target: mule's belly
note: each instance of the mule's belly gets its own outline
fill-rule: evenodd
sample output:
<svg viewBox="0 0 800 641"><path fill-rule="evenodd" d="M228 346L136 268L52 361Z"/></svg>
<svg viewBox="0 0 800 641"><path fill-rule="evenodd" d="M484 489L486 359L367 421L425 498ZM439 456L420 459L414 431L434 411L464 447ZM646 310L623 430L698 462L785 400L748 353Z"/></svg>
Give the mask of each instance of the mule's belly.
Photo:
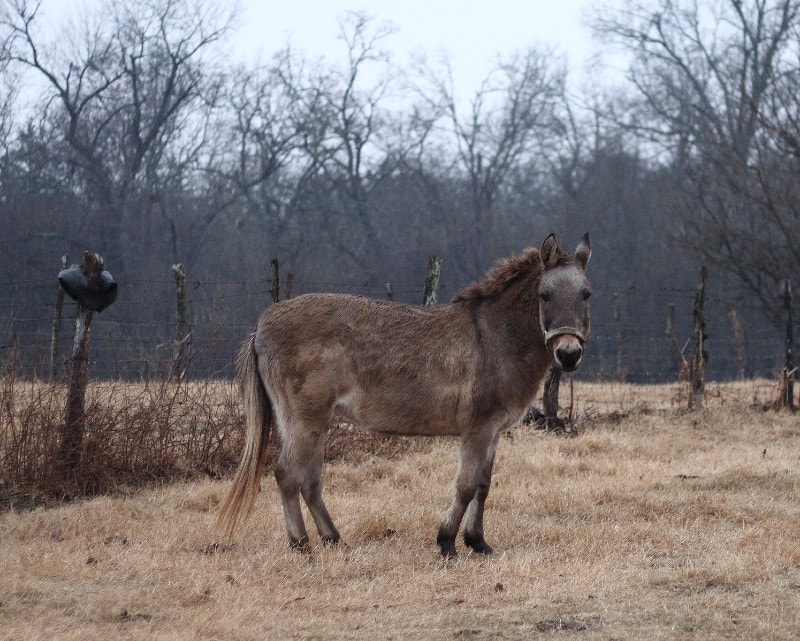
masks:
<svg viewBox="0 0 800 641"><path fill-rule="evenodd" d="M397 394L395 390L384 388L368 391L359 388L351 389L337 398L334 408L334 416L379 433L402 435L460 435L469 421L469 405L465 398L466 393L462 385L444 386L439 384L435 394L422 389L405 390L404 394Z"/></svg>

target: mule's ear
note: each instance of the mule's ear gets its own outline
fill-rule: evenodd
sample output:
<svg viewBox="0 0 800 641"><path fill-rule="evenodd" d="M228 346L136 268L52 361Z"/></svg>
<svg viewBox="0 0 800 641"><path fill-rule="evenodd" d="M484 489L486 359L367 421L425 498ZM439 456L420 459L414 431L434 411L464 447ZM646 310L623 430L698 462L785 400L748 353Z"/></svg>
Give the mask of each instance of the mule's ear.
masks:
<svg viewBox="0 0 800 641"><path fill-rule="evenodd" d="M589 235L587 231L583 236L575 252L575 259L577 264L585 271L591 256L591 248Z"/></svg>
<svg viewBox="0 0 800 641"><path fill-rule="evenodd" d="M561 253L554 234L550 234L544 241L542 246L541 255L545 268L553 267L556 263Z"/></svg>

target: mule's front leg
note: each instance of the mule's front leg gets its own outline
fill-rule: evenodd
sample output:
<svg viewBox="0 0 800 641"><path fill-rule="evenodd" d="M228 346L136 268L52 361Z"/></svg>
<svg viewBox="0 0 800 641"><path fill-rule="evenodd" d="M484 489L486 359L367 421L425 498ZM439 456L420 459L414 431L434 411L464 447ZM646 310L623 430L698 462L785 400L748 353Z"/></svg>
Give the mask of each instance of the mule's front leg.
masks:
<svg viewBox="0 0 800 641"><path fill-rule="evenodd" d="M482 468L477 488L474 497L467 508L464 530L464 542L476 552L488 555L492 554L493 550L491 546L487 544L484 537L483 520L485 502L490 489L493 465L499 434L498 432L490 446Z"/></svg>
<svg viewBox="0 0 800 641"><path fill-rule="evenodd" d="M455 541L461 521L469 503L475 495L475 488L464 487L460 487L457 481L455 496L451 505L440 525L437 537L437 543L440 548L442 556L446 558L453 558L457 556L457 551L455 545Z"/></svg>
<svg viewBox="0 0 800 641"><path fill-rule="evenodd" d="M440 525L437 540L442 556L449 558L457 556L455 541L461 522L469 506L474 502L476 506L474 511L471 507L467 524L469 529L465 533L465 541L475 550L486 554L491 553L491 548L483 539L482 519L484 503L491 475L491 466L497 441L497 434L467 435L461 443L459 470L456 478L454 498ZM486 479L487 460L489 473Z"/></svg>

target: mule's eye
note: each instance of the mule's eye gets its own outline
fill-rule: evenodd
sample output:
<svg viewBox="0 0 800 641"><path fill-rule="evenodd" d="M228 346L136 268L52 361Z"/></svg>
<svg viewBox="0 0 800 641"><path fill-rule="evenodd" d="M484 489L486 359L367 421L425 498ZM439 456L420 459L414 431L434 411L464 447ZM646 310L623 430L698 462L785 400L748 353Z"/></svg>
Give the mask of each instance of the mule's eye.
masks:
<svg viewBox="0 0 800 641"><path fill-rule="evenodd" d="M552 295L550 291L549 290L545 290L540 292L539 296L542 302L549 302L551 299Z"/></svg>
<svg viewBox="0 0 800 641"><path fill-rule="evenodd" d="M589 290L587 289L583 291L582 296L584 301L588 301L591 296L592 292Z"/></svg>

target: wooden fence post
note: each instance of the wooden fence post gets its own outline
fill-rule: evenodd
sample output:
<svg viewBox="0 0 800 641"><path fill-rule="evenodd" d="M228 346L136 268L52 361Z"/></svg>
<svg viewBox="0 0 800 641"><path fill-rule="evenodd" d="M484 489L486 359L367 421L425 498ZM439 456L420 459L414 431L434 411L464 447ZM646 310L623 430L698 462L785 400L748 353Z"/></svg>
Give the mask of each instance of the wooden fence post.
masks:
<svg viewBox="0 0 800 641"><path fill-rule="evenodd" d="M704 370L707 359L707 353L705 344L706 336L706 324L704 310L705 297L708 274L706 266L702 265L700 275L700 280L697 290L693 309L694 325L693 339L694 351L690 365L689 398L688 408L692 411L702 409L704 400Z"/></svg>
<svg viewBox="0 0 800 641"><path fill-rule="evenodd" d="M626 379L626 373L623 366L623 337L621 317L617 293L615 292L612 297L613 315L616 332L616 345L617 349L616 358L616 363L617 375L619 382L624 383Z"/></svg>
<svg viewBox="0 0 800 641"><path fill-rule="evenodd" d="M272 278L271 295L273 304L279 301L280 292L279 269L279 264L277 258L273 258L271 261Z"/></svg>
<svg viewBox="0 0 800 641"><path fill-rule="evenodd" d="M68 389L65 415L58 461L58 465L62 472L73 474L78 466L84 430L85 396L88 374L89 340L93 312L78 301L77 307L70 376ZM83 255L81 268L88 279L98 279L103 269L103 259L97 254L85 251Z"/></svg>
<svg viewBox="0 0 800 641"><path fill-rule="evenodd" d="M56 377L58 366L58 355L60 339L59 331L62 318L64 297L65 293L63 287L59 284L56 301L55 313L51 331L49 373L49 381L52 382ZM68 258L68 254L62 255L62 270L66 269Z"/></svg>
<svg viewBox="0 0 800 641"><path fill-rule="evenodd" d="M794 381L796 370L794 365L793 308L793 298L792 293L791 282L787 277L782 284L782 295L786 313L785 363L784 369L785 383L782 387L782 395L781 404L785 407L791 410L795 410L794 395Z"/></svg>
<svg viewBox="0 0 800 641"><path fill-rule="evenodd" d="M293 291L294 275L290 271L287 275L285 286L284 300L292 299Z"/></svg>
<svg viewBox="0 0 800 641"><path fill-rule="evenodd" d="M185 373L186 364L184 363L190 334L188 329L187 310L186 279L185 272L181 263L172 265L173 274L176 284L177 293L176 316L176 334L174 348L173 360L170 372L171 378L181 381Z"/></svg>
<svg viewBox="0 0 800 641"><path fill-rule="evenodd" d="M391 282L387 282L386 285L386 296L387 300L392 301L394 300L394 294Z"/></svg>
<svg viewBox="0 0 800 641"><path fill-rule="evenodd" d="M678 376L680 376L683 368L683 356L677 340L675 317L675 305L670 303L668 307L666 334L674 367Z"/></svg>
<svg viewBox="0 0 800 641"><path fill-rule="evenodd" d="M743 325L735 309L731 309L729 313L734 334L734 340L737 358L737 376L738 380L744 380L746 372L746 352Z"/></svg>
<svg viewBox="0 0 800 641"><path fill-rule="evenodd" d="M441 259L437 256L430 256L427 266L425 284L423 296L423 305L428 306L433 305L437 303L441 272Z"/></svg>

